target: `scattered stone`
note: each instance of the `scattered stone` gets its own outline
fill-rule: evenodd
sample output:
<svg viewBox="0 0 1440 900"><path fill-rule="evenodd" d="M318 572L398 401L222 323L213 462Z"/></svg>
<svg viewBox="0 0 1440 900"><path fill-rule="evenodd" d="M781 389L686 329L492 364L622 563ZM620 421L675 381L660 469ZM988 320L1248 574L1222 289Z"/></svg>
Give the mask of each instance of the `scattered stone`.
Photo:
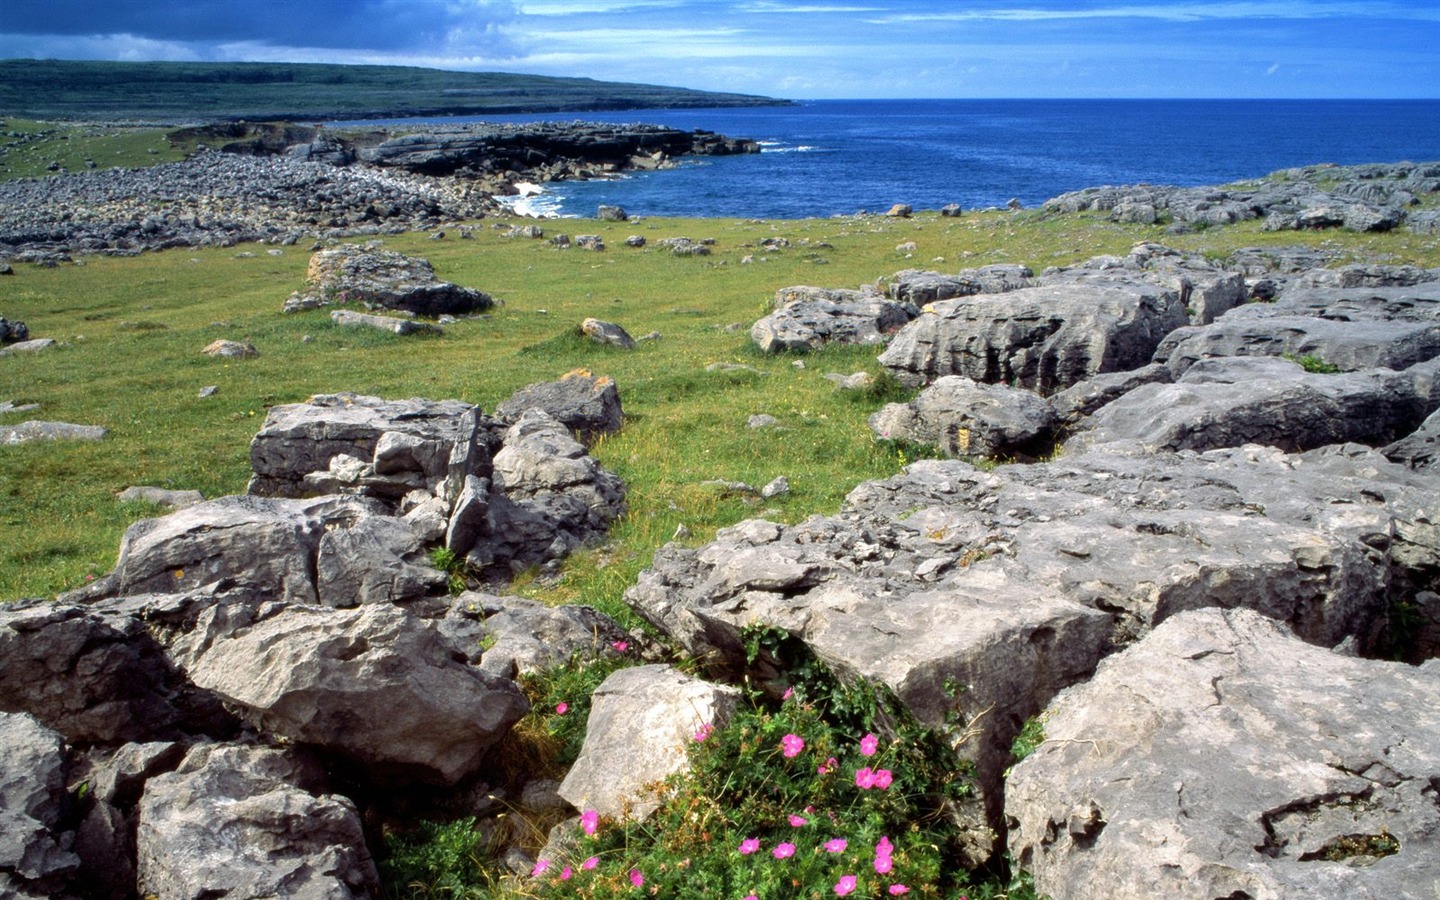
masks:
<svg viewBox="0 0 1440 900"><path fill-rule="evenodd" d="M38 440L64 440L97 441L102 439L108 434L108 430L100 426L89 426L58 422L31 420L11 426L0 426L0 445L13 445Z"/></svg>
<svg viewBox="0 0 1440 900"><path fill-rule="evenodd" d="M330 315L335 324L344 327L363 327L388 332L402 336L415 334L434 335L444 335L444 328L437 324L422 322L411 319L361 313L350 310L333 310Z"/></svg>
<svg viewBox="0 0 1440 900"><path fill-rule="evenodd" d="M628 221L629 217L627 213L622 207L610 205L600 205L597 209L597 218L602 221L623 222Z"/></svg>
<svg viewBox="0 0 1440 900"><path fill-rule="evenodd" d="M240 342L223 339L217 339L208 345L201 351L205 354L212 357L236 359L258 357L259 352L254 345L248 342Z"/></svg>
<svg viewBox="0 0 1440 900"><path fill-rule="evenodd" d="M29 340L29 328L23 321L11 321L0 316L0 343L17 343Z"/></svg>
<svg viewBox="0 0 1440 900"><path fill-rule="evenodd" d="M779 476L761 488L760 493L761 497L765 499L772 499L786 495L790 492L790 484L788 480L785 476Z"/></svg>
<svg viewBox="0 0 1440 900"><path fill-rule="evenodd" d="M603 241L600 235L590 234L583 234L576 237L575 241L576 245L581 249L597 252L602 252L605 248Z"/></svg>
<svg viewBox="0 0 1440 900"><path fill-rule="evenodd" d="M132 486L120 492L116 498L121 502L139 502L159 506L165 506L177 509L203 502L205 498L198 490L174 490L150 486Z"/></svg>
<svg viewBox="0 0 1440 900"><path fill-rule="evenodd" d="M647 242L646 238L642 235L629 235L624 242L626 246L637 249L645 247Z"/></svg>
<svg viewBox="0 0 1440 900"><path fill-rule="evenodd" d="M779 420L773 416L768 414L756 414L749 417L747 421L747 428L754 430L766 429L775 427L779 425Z"/></svg>
<svg viewBox="0 0 1440 900"><path fill-rule="evenodd" d="M874 376L867 372L862 371L847 375L836 373L825 373L823 377L835 384L839 390L862 390L871 386L875 381Z"/></svg>
<svg viewBox="0 0 1440 900"><path fill-rule="evenodd" d="M898 253L913 253L917 251L918 247L914 241L909 241L896 245L895 250Z"/></svg>
<svg viewBox="0 0 1440 900"><path fill-rule="evenodd" d="M516 597L501 597L468 591L456 597L452 607L438 624L454 646L460 648L485 671L496 676L508 678L565 664L575 657L594 659L618 653L613 644L629 641L629 636L617 622L588 606L570 605L555 607Z"/></svg>
<svg viewBox="0 0 1440 900"><path fill-rule="evenodd" d="M657 242L661 247L667 248L674 256L706 256L711 254L710 247L703 241L697 242L685 237L675 237L661 240Z"/></svg>
<svg viewBox="0 0 1440 900"><path fill-rule="evenodd" d="M217 395L219 390L218 385L208 385L201 388L197 394L197 398L202 399L208 398Z"/></svg>
<svg viewBox="0 0 1440 900"><path fill-rule="evenodd" d="M383 250L347 244L319 251L312 256L307 274L307 292L286 303L286 312L349 303L361 304L369 308L408 312L418 316L433 317L443 314L462 315L488 310L496 304L492 297L480 291L439 280L428 260Z"/></svg>
<svg viewBox="0 0 1440 900"><path fill-rule="evenodd" d="M952 203L941 206L940 215L945 218L953 218L962 216L962 207L958 204Z"/></svg>
<svg viewBox="0 0 1440 900"><path fill-rule="evenodd" d="M520 225L512 226L501 236L508 238L516 238L539 239L544 238L544 229L540 226L531 224L529 225Z"/></svg>
<svg viewBox="0 0 1440 900"><path fill-rule="evenodd" d="M581 332L593 341L600 344L619 348L625 350L635 349L635 341L621 326L593 318L587 318L581 322Z"/></svg>
<svg viewBox="0 0 1440 900"><path fill-rule="evenodd" d="M901 218L908 218L913 214L913 209L909 204L896 203L884 214L888 217Z"/></svg>
<svg viewBox="0 0 1440 900"><path fill-rule="evenodd" d="M40 408L40 404L36 403L28 403L18 404L13 401L0 401L0 414L15 412L28 412L36 410Z"/></svg>
<svg viewBox="0 0 1440 900"><path fill-rule="evenodd" d="M644 820L658 807L660 797L646 789L687 766L686 748L694 742L697 731L704 727L723 728L739 703L738 689L700 682L664 665L648 665L619 670L611 675L594 691L584 744L578 758L560 786L559 793L577 809L594 809L603 817L619 820Z"/></svg>
<svg viewBox="0 0 1440 900"><path fill-rule="evenodd" d="M1008 846L1015 862L1034 874L1036 891L1054 898L1250 897L1299 898L1352 896L1419 897L1429 894L1440 877L1440 861L1432 851L1440 823L1433 786L1440 772L1440 661L1420 667L1350 657L1299 641L1283 624L1246 610L1209 609L1178 614L1129 650L1106 661L1089 683L1065 691L1042 717L1046 741L1014 768L1007 785Z"/></svg>
<svg viewBox="0 0 1440 900"><path fill-rule="evenodd" d="M0 355L10 355L18 353L30 353L48 349L56 346L56 340L52 338L42 338L20 341L6 345L0 351Z"/></svg>

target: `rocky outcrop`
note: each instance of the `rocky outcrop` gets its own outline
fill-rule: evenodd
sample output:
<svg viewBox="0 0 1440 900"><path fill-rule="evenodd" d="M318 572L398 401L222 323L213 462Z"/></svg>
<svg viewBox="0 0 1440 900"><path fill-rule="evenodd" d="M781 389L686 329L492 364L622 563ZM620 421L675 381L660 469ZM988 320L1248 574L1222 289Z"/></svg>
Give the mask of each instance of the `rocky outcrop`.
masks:
<svg viewBox="0 0 1440 900"><path fill-rule="evenodd" d="M0 892L9 897L36 898L64 896L64 890L80 866L80 860L72 850L74 833L64 827L66 782L66 749L62 737L28 715L0 712Z"/></svg>
<svg viewBox="0 0 1440 900"><path fill-rule="evenodd" d="M0 316L0 344L22 342L29 339L29 328L23 321L11 321Z"/></svg>
<svg viewBox="0 0 1440 900"><path fill-rule="evenodd" d="M1064 692L1043 716L1045 742L1014 769L1006 789L1012 859L1034 874L1037 891L1058 900L1075 898L1234 897L1301 898L1355 896L1423 898L1440 882L1440 859L1433 851L1440 834L1435 788L1440 770L1440 661L1417 668L1347 656L1297 640L1283 625L1247 610L1208 610L1178 614L1133 647L1103 663L1091 682Z"/></svg>
<svg viewBox="0 0 1440 900"><path fill-rule="evenodd" d="M916 386L947 375L962 375L978 382L1026 387L1045 396L1099 374L1137 368L1147 364L1163 337L1189 321L1178 290L1162 289L1142 281L1128 279L1096 280L1023 288L999 295L984 294L930 303L919 317L899 331L879 360L904 384Z"/></svg>
<svg viewBox="0 0 1440 900"><path fill-rule="evenodd" d="M379 895L379 879L363 838L361 821L353 802L325 791L322 769L296 751L204 744L193 749L175 771L149 779L140 803L136 838L139 893L150 897L195 899L216 896L239 898L292 897L365 898Z"/></svg>
<svg viewBox="0 0 1440 900"><path fill-rule="evenodd" d="M613 380L604 376L597 376L585 369L577 369L552 382L543 382L527 386L496 407L493 416L499 422L512 425L529 408L539 408L567 427L576 438L588 444L603 436L618 433L624 425L624 414L618 390Z"/></svg>
<svg viewBox="0 0 1440 900"><path fill-rule="evenodd" d="M580 325L580 333L590 340L598 344L624 350L631 350L635 348L636 342L622 326L588 316Z"/></svg>
<svg viewBox="0 0 1440 900"><path fill-rule="evenodd" d="M592 659L620 654L616 646L627 647L630 637L617 622L588 606L551 607L539 602L516 597L500 597L467 590L459 595L438 625L454 646L465 649L472 662L477 662L486 672L503 677L513 677L564 664L574 658Z"/></svg>
<svg viewBox="0 0 1440 900"><path fill-rule="evenodd" d="M1200 455L1093 453L981 472L961 462L919 462L895 478L858 486L839 514L788 526L753 520L719 532L713 543L695 550L668 544L625 597L634 609L688 651L733 675L745 668L740 630L755 623L784 629L843 676L868 678L889 686L923 722L958 729L959 753L975 764L978 796L993 828L1000 829L1001 775L1021 721L1041 711L1058 689L1086 679L1099 660L1180 611L1209 607L1250 607L1287 624L1307 640L1326 647L1347 641L1366 652L1382 645L1390 602L1428 584L1440 560L1440 537L1427 512L1439 498L1428 481L1371 453L1324 451L1294 457L1258 447ZM983 833L968 836L980 857L989 851ZM958 697L945 693L946 681L966 686Z"/></svg>
<svg viewBox="0 0 1440 900"><path fill-rule="evenodd" d="M984 267L963 270L953 275L927 270L907 269L893 274L886 287L886 294L895 301L920 307L933 302L984 293L1000 293L1034 285L1034 274L1028 267L1011 264L998 264Z"/></svg>
<svg viewBox="0 0 1440 900"><path fill-rule="evenodd" d="M493 297L480 291L439 280L428 260L395 252L352 245L343 245L315 253L310 261L305 292L292 297L285 305L286 312L352 303L370 308L404 312L419 316L462 315L485 311L494 305Z"/></svg>
<svg viewBox="0 0 1440 900"><path fill-rule="evenodd" d="M780 289L775 296L776 311L757 321L751 328L751 338L763 353L816 350L830 344L878 345L888 340L889 336L918 315L919 311L913 304L889 300L872 291L830 289L799 286Z"/></svg>
<svg viewBox="0 0 1440 900"><path fill-rule="evenodd" d="M950 456L1033 460L1052 452L1058 421L1053 408L1046 400L1029 391L998 385L980 384L962 376L945 376L934 382L909 403L890 403L869 418L871 432L883 439L902 440L939 447Z"/></svg>

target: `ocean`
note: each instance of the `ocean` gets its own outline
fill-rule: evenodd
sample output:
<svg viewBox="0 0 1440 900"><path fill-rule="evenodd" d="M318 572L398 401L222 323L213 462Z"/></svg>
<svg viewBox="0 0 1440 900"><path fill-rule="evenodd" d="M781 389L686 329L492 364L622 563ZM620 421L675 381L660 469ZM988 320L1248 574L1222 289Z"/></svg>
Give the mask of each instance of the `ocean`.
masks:
<svg viewBox="0 0 1440 900"><path fill-rule="evenodd" d="M574 120L655 123L688 130L702 129L761 142L762 154L686 160L676 169L639 173L615 180L547 183L544 193L518 202L517 211L542 215L593 216L599 204L619 205L632 214L675 217L803 218L886 210L901 202L920 210L956 203L967 209L1003 206L1013 198L1029 208L1065 192L1099 185L1145 183L1190 186L1221 184L1303 165L1440 160L1440 101L1132 100L869 100L865 101L809 101L796 106L732 109L655 110L555 115L521 115L433 120L389 120L418 126L429 122Z"/></svg>

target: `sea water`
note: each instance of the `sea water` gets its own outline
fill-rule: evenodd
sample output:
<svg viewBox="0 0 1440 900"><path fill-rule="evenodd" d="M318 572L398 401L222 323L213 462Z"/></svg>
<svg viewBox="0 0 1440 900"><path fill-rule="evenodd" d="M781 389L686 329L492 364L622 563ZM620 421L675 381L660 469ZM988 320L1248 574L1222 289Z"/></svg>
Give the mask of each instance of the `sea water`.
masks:
<svg viewBox="0 0 1440 900"><path fill-rule="evenodd" d="M649 122L687 130L704 129L760 142L761 154L683 159L675 169L633 173L619 179L546 183L542 193L515 201L517 211L533 214L594 216L598 204L619 205L632 214L674 217L804 218L886 210L897 202L928 210L954 203L966 209L1003 206L1013 199L1028 207L1066 192L1106 184L1212 185L1259 177L1277 170L1307 165L1440 160L1440 101L1138 100L889 100L885 101L812 101L793 106L729 109L662 110L393 121L387 124L554 121Z"/></svg>

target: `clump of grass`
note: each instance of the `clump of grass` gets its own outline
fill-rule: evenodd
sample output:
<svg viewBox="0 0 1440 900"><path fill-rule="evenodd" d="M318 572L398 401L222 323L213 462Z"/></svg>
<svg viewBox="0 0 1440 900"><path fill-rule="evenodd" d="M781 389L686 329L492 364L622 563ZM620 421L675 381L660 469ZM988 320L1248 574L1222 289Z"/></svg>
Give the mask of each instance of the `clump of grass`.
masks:
<svg viewBox="0 0 1440 900"><path fill-rule="evenodd" d="M1298 355L1290 354L1284 354L1284 358L1297 363L1308 373L1319 374L1337 374L1343 371L1340 367L1326 361L1317 355L1311 354Z"/></svg>

